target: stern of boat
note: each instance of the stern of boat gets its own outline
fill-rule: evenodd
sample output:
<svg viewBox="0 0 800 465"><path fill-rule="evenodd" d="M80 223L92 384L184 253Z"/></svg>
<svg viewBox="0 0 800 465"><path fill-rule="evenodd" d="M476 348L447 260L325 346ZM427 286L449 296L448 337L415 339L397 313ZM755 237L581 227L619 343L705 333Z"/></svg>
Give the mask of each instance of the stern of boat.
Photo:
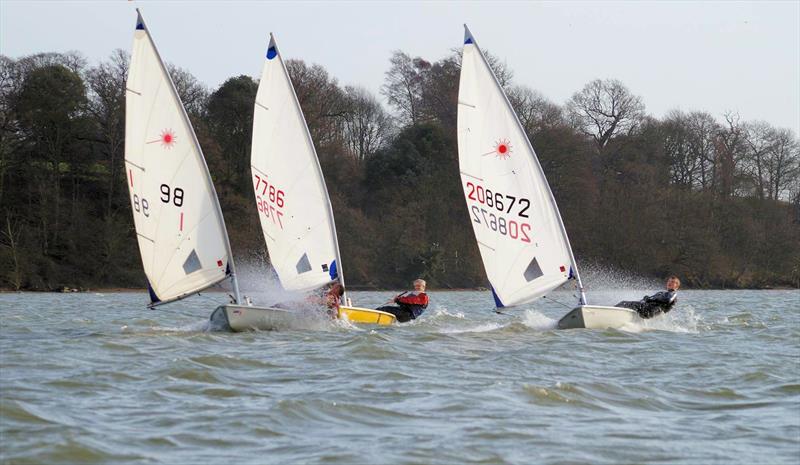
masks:
<svg viewBox="0 0 800 465"><path fill-rule="evenodd" d="M362 324L391 325L396 321L396 317L392 314L378 310L346 306L340 306L338 310L337 318L349 321L353 323Z"/></svg>
<svg viewBox="0 0 800 465"><path fill-rule="evenodd" d="M583 305L575 308L559 320L557 327L560 329L574 329L578 328L595 329L618 329L638 319L638 315L635 311L625 308L605 306L597 306Z"/></svg>

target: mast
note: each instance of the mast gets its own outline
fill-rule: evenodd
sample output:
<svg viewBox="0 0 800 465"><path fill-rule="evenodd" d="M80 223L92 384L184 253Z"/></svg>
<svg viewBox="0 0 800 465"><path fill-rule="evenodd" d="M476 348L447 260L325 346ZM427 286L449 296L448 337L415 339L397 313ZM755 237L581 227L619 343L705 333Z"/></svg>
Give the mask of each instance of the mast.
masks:
<svg viewBox="0 0 800 465"><path fill-rule="evenodd" d="M346 306L348 301L338 240L335 222L332 207L325 180L313 140L293 84L291 82L291 78L281 55L280 60L281 65L286 76L289 77L290 86L295 105L299 110L307 140L314 153L314 158L318 174L319 173L322 184L325 200L327 204L327 209L326 209L331 226L331 232L334 240L337 278L339 282L345 289L343 300ZM268 48L268 54L273 52L277 55L280 55L274 34L270 33L270 40Z"/></svg>
<svg viewBox="0 0 800 465"><path fill-rule="evenodd" d="M549 183L545 182L551 203L555 210L560 230L566 243L573 272L575 276L580 296L579 301L582 306L587 304L584 288L582 283L572 248L559 210L551 189ZM522 134L525 135L524 139L531 153L535 154L535 152L525 130L511 104L505 92L497 79L493 69L491 73L495 84L499 90L509 108L511 108L517 125ZM470 31L467 25L464 24L465 31L464 40L464 44L474 44L481 58L489 69L491 69L485 56ZM533 159L540 171L544 172L538 159L534 154Z"/></svg>
<svg viewBox="0 0 800 465"><path fill-rule="evenodd" d="M234 259L224 219L218 197L201 147L195 133L194 129L172 79L166 67L149 30L146 26L139 8L137 8L137 29L141 29L145 31L152 45L163 73L170 84L170 88L173 95L180 104L181 112L182 117L190 130L193 142L199 153L205 172L205 180L206 184L213 196L214 204L223 234L225 247L228 255L228 265L236 304L241 304L242 301L237 276L236 278ZM199 293L202 289L195 291Z"/></svg>

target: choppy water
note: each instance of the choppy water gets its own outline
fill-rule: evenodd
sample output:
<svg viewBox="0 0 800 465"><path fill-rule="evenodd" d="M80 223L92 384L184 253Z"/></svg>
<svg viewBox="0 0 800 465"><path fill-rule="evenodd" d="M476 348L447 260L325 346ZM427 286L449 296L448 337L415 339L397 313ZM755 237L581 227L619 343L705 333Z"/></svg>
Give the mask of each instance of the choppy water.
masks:
<svg viewBox="0 0 800 465"><path fill-rule="evenodd" d="M338 464L565 463L800 464L800 293L796 291L683 291L677 309L660 321L622 331L553 330L554 323L567 309L546 300L508 317L488 312L492 301L488 292L431 292L433 304L422 319L402 327L366 328L327 323L306 330L233 334L206 331L206 320L220 294L170 305L172 311L146 311L144 293L76 294L0 294L0 463L41 463L219 463L238 464L285 463ZM591 294L598 304L645 294L645 289ZM356 304L380 305L390 293L353 293ZM556 299L571 300L565 292Z"/></svg>

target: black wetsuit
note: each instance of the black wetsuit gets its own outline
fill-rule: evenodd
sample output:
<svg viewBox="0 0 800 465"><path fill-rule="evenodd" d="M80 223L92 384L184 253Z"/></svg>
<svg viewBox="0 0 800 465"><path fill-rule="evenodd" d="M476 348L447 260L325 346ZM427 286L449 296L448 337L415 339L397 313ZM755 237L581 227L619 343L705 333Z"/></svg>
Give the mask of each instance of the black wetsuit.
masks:
<svg viewBox="0 0 800 465"><path fill-rule="evenodd" d="M669 312L677 301L677 290L665 290L657 293L651 296L645 296L641 301L623 301L616 304L616 307L628 308L636 311L642 319L648 319L660 314Z"/></svg>

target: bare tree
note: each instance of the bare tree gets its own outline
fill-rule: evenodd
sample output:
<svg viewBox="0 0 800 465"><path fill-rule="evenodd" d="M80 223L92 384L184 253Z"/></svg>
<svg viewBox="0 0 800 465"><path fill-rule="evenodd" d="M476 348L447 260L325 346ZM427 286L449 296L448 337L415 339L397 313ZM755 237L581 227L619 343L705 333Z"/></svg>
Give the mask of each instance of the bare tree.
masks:
<svg viewBox="0 0 800 465"><path fill-rule="evenodd" d="M561 125L564 121L563 113L561 108L547 99L538 91L529 88L525 86L513 86L508 91L507 95L528 136L534 138L541 131L546 128Z"/></svg>
<svg viewBox="0 0 800 465"><path fill-rule="evenodd" d="M119 181L121 163L124 147L125 115L125 89L130 57L126 51L117 48L112 54L108 61L102 63L88 71L86 80L90 91L89 98L88 110L99 126L99 138L105 157L108 161L110 173L106 206L106 217L111 216L114 197Z"/></svg>
<svg viewBox="0 0 800 465"><path fill-rule="evenodd" d="M767 194L768 187L770 183L766 169L766 159L772 148L775 129L765 121L748 122L743 125L743 142L746 150L744 170L750 177L755 188L755 192L756 196L763 199Z"/></svg>
<svg viewBox="0 0 800 465"><path fill-rule="evenodd" d="M390 59L391 67L385 74L387 79L381 89L381 94L386 97L388 102L397 112L397 118L402 124L411 125L429 121L437 121L448 127L455 127L459 76L461 65L461 50L453 49L451 55L439 61L431 63L420 57L412 57L399 50L394 51ZM513 74L506 64L488 52L484 52L488 62L502 87L507 90L510 86Z"/></svg>
<svg viewBox="0 0 800 465"><path fill-rule="evenodd" d="M690 126L688 115L678 110L673 110L667 114L664 124L664 150L670 165L671 180L673 184L690 188L694 185L699 166L699 161L692 150Z"/></svg>
<svg viewBox="0 0 800 465"><path fill-rule="evenodd" d="M574 94L568 102L566 107L570 120L575 127L593 138L599 149L604 148L612 138L621 133L629 133L636 129L644 116L645 107L640 97L633 95L621 81L612 79L602 80L597 79L589 83L580 91Z"/></svg>
<svg viewBox="0 0 800 465"><path fill-rule="evenodd" d="M432 64L429 71L425 73L421 95L422 101L420 112L423 116L423 120L433 120L437 121L449 130L455 131L457 123L457 108L460 67L454 57L450 56Z"/></svg>
<svg viewBox="0 0 800 465"><path fill-rule="evenodd" d="M381 90L381 94L385 96L390 104L398 110L400 120L406 124L416 124L422 120L421 109L424 75L431 67L430 63L419 57L413 58L401 51L395 50L390 59L390 69L385 73L386 81Z"/></svg>
<svg viewBox="0 0 800 465"><path fill-rule="evenodd" d="M716 175L715 152L715 142L716 136L721 130L721 128L712 115L705 112L693 112L687 115L686 119L688 134L689 149L698 166L698 176L695 178L698 185L702 190L713 190L715 186Z"/></svg>
<svg viewBox="0 0 800 465"><path fill-rule="evenodd" d="M193 75L189 71L172 64L167 64L167 69L171 77L180 98L188 114L193 117L202 117L209 94L209 91L206 85L202 83Z"/></svg>
<svg viewBox="0 0 800 465"><path fill-rule="evenodd" d="M347 110L344 93L336 82L322 66L315 64L310 66L301 60L288 60L286 65L314 142L321 145L326 145L338 140L342 133L342 121Z"/></svg>
<svg viewBox="0 0 800 465"><path fill-rule="evenodd" d="M716 184L720 194L724 197L739 193L743 193L738 182L741 178L740 165L746 151L744 127L737 112L729 112L724 115L726 125L720 129L715 139L715 149L716 153L715 164L720 168L715 171L719 181Z"/></svg>
<svg viewBox="0 0 800 465"><path fill-rule="evenodd" d="M362 161L371 156L387 142L392 128L391 118L383 108L378 100L364 88L347 86L345 90L348 110L344 117L344 123L345 141L350 151L358 161Z"/></svg>
<svg viewBox="0 0 800 465"><path fill-rule="evenodd" d="M771 132L771 143L764 159L764 170L768 178L767 197L774 200L786 199L791 200L791 193L792 183L797 181L800 176L800 142L789 129L776 129Z"/></svg>

